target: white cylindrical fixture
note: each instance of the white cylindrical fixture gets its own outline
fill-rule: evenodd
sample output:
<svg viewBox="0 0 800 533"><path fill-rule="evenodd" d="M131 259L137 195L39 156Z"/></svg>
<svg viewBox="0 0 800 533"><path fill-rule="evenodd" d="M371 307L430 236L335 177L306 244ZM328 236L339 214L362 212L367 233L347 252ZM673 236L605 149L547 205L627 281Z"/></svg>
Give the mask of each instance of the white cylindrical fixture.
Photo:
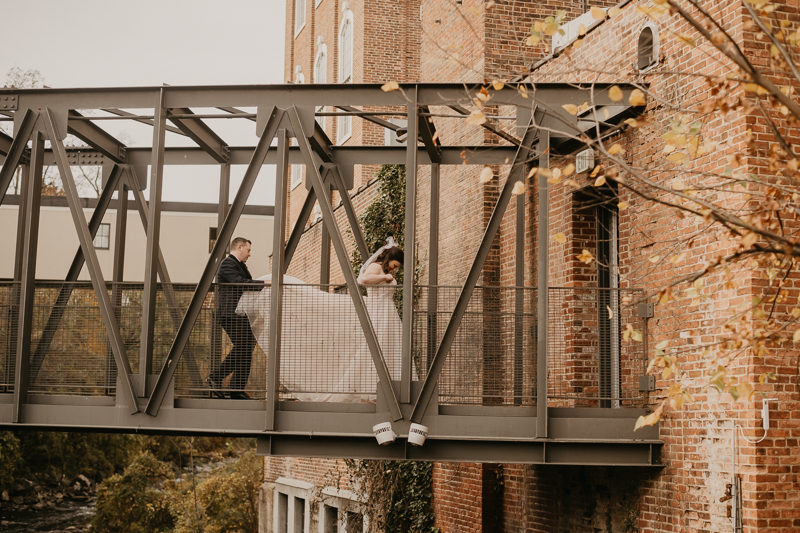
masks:
<svg viewBox="0 0 800 533"><path fill-rule="evenodd" d="M396 438L396 434L393 432L392 427L390 422L385 422L373 426L373 432L376 439L379 445L385 445L394 442Z"/></svg>
<svg viewBox="0 0 800 533"><path fill-rule="evenodd" d="M409 429L408 442L413 445L418 446L422 446L424 443L428 434L428 427L416 423L412 423Z"/></svg>

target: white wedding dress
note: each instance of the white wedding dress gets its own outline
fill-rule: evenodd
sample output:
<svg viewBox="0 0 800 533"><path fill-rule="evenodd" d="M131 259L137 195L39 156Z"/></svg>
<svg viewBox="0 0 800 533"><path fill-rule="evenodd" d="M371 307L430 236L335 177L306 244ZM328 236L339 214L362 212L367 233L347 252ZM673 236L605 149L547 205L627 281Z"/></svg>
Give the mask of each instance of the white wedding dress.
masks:
<svg viewBox="0 0 800 533"><path fill-rule="evenodd" d="M325 292L296 278L284 276L283 322L280 364L280 380L286 393L300 401L319 402L375 402L378 376L350 295ZM393 301L396 284L369 286L364 301L392 380L400 380L401 367L402 324ZM270 284L258 292L245 292L240 300L236 313L248 315L255 336L266 353L269 343ZM269 283L271 276L259 277Z"/></svg>

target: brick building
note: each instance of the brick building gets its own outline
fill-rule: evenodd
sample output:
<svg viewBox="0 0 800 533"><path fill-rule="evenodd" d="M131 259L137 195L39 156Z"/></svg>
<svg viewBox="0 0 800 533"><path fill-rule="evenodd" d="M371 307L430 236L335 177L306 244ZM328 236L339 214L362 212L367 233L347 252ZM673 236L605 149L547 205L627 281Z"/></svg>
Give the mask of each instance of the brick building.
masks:
<svg viewBox="0 0 800 533"><path fill-rule="evenodd" d="M731 366L738 379L754 381L767 367L778 379L757 387L772 403L770 431L758 445L737 436L735 453L731 448L732 425L739 424L748 439L761 439L761 400L732 402L730 396L709 392L704 358L696 352L683 353L682 371L696 403L669 413L660 424L663 469L503 464L435 463L433 497L437 524L443 533L462 531L732 531L732 500L725 500L734 456L741 480L741 514L744 531L800 531L800 451L797 444L800 409L794 351L784 346L759 359L750 353ZM619 15L601 22L584 18L588 31L579 49L570 46L577 34L566 31L552 54L524 45L532 22L563 8L567 24L594 7L612 7L612 2L500 2L437 0L390 1L287 0L286 80L297 83L434 82L508 80L531 70L530 82L622 81L619 72L649 86L652 97L646 111L651 125L626 131L620 137L629 165L646 167L664 166L662 128L676 108L690 108L708 98L706 79L678 74L687 71L717 78L731 67L713 51L683 46L662 36L689 32L676 16L650 20L637 9L646 3L622 1ZM563 233L566 242L551 242L548 259L552 286L585 290L600 299L603 289L650 291L671 277L696 270L718 254L738 246L725 235L702 231L704 220L676 217L674 211L647 203L623 189L594 188L586 170L573 177L579 186L558 184L550 188L550 233ZM341 461L267 458L262 526L288 524L282 531L331 531L335 522L348 532L364 526ZM493 168L497 178L480 184L477 168L442 167L441 180L438 285L459 285L464 280L508 168ZM671 349L719 339L729 311L764 290L758 272L735 264L736 286L715 273L706 282L707 300L658 304L648 326L650 345L667 340ZM617 353L616 379L610 379L612 402L606 405L590 400L604 380L580 380L603 372L596 361L584 360L580 335L565 339L558 365L565 378L548 385L554 392L551 406L615 408L617 402L638 402L651 408L661 403L673 381L656 379L654 390L640 392L624 362L634 359ZM767 151L770 139L766 125L756 116L735 112L707 124L703 135L719 144L719 148L692 162L693 168L722 174L732 154L744 150L747 130L755 131ZM482 274L482 286L515 286L515 205L512 201ZM342 281L334 260L328 277L320 268L321 224L311 223L305 234L289 273L312 283ZM360 120L326 116L323 127L334 142L385 143L382 127ZM747 12L739 3L725 1L710 7L747 53L760 58L765 45L743 25ZM528 177L524 205L530 221L526 233L524 286L536 286L537 181ZM436 121L437 132L451 144L473 145L491 138L500 145L506 141L483 129L466 127L461 119L443 118ZM418 177L418 241L423 259L428 231L429 170L421 166ZM358 211L374 200L374 167L357 169L352 197ZM699 233L688 256L677 265L649 261L655 256L666 257L679 236ZM299 167L290 194L291 220L295 220L305 196ZM797 300L797 280L788 279L790 301L775 308L785 319ZM777 9L782 19L797 23L798 9L787 1ZM562 308L572 324L587 320L565 298ZM764 157L745 157L743 168L764 170ZM554 167L575 162L575 152L554 157ZM585 264L576 258L585 249L604 261ZM423 261L423 284L430 269ZM486 106L501 116L510 113Z"/></svg>

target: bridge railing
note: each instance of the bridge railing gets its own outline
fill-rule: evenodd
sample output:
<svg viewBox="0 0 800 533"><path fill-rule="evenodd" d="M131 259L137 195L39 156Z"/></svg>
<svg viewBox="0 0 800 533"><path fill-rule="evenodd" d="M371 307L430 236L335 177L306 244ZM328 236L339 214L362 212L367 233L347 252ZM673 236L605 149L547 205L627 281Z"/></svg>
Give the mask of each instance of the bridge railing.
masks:
<svg viewBox="0 0 800 533"><path fill-rule="evenodd" d="M628 323L645 336L634 305L644 294L636 289L554 288L549 289L548 352L548 405L566 407L620 407L641 405L643 397L638 384L644 368L643 343L621 339ZM479 287L475 288L439 379L439 403L454 405L535 405L537 396L537 288ZM284 400L374 402L377 379L366 342L346 288L335 285L288 285L284 285L280 397ZM36 282L31 340L30 392L38 394L83 395L114 395L117 371L96 298L90 282ZM250 321L225 322L220 306L226 305L217 285L207 295L175 375L175 397L202 398L211 395L204 378L218 373L231 349L231 337L239 339L251 328L257 342L250 359L239 357L226 372L237 369L245 384L236 384L237 373L219 383L220 392L242 388L253 398L266 398L270 300L268 290L235 294L239 309L248 313ZM443 286L418 286L416 290L412 345L412 380L423 380L444 335L462 288ZM370 287L365 302L392 379L400 380L402 337L401 287ZM196 286L175 283L158 285L152 364L152 373L159 373ZM108 289L132 372L138 373L141 359L142 283L108 283ZM13 390L18 321L19 283L0 281L0 392Z"/></svg>

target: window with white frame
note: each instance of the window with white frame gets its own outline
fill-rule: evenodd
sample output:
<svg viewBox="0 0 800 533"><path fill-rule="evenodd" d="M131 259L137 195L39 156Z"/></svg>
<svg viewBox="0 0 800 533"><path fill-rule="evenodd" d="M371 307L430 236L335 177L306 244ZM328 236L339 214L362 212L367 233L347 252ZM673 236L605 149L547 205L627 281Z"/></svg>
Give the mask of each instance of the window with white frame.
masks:
<svg viewBox="0 0 800 533"><path fill-rule="evenodd" d="M303 164L292 164L290 167L290 190L292 190L302 183L304 166ZM291 138L290 146L298 146L297 140L295 138Z"/></svg>
<svg viewBox="0 0 800 533"><path fill-rule="evenodd" d="M327 47L321 35L317 40L318 45L318 49L314 65L314 83L321 84L327 83ZM324 131L326 127L326 118L323 116L317 116L316 120ZM314 112L324 112L325 106L317 106Z"/></svg>
<svg viewBox="0 0 800 533"><path fill-rule="evenodd" d="M305 25L306 11L306 0L295 0L295 35L296 37Z"/></svg>
<svg viewBox="0 0 800 533"><path fill-rule="evenodd" d="M96 249L104 249L106 250L110 248L110 223L101 223L94 237L93 244Z"/></svg>
<svg viewBox="0 0 800 533"><path fill-rule="evenodd" d="M313 491L313 484L294 479L279 477L275 483L273 518L273 531L277 533L310 533L310 497Z"/></svg>
<svg viewBox="0 0 800 533"><path fill-rule="evenodd" d="M341 26L339 32L339 83L353 83L353 33L354 29L353 14L345 2ZM342 116L338 118L337 127L337 139L339 144L344 143L352 135L352 117L348 116Z"/></svg>
<svg viewBox="0 0 800 533"><path fill-rule="evenodd" d="M322 491L319 509L319 533L366 533L369 529L368 518L364 515L362 503L357 500L352 492L331 487L326 487Z"/></svg>

